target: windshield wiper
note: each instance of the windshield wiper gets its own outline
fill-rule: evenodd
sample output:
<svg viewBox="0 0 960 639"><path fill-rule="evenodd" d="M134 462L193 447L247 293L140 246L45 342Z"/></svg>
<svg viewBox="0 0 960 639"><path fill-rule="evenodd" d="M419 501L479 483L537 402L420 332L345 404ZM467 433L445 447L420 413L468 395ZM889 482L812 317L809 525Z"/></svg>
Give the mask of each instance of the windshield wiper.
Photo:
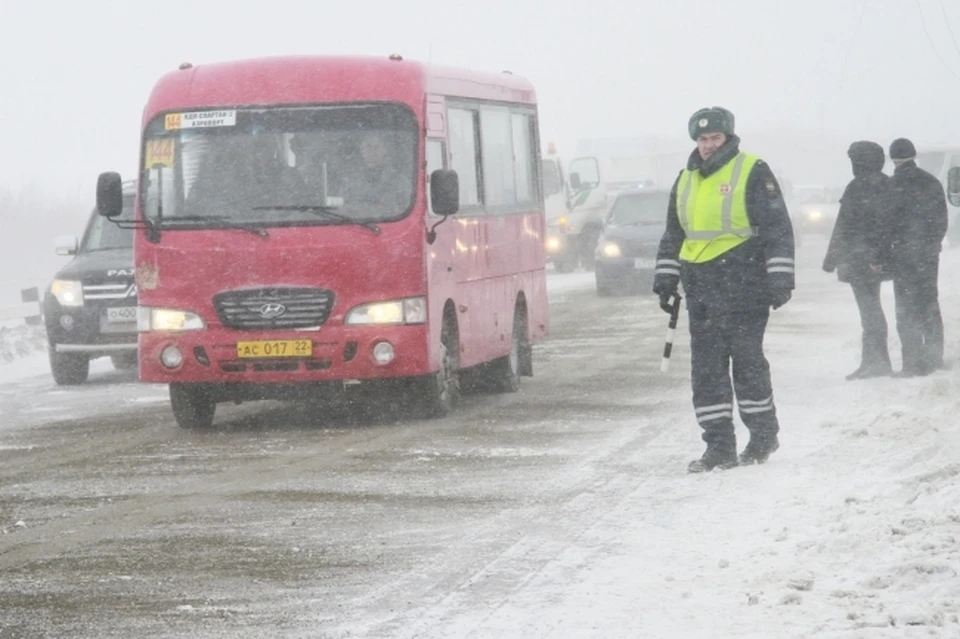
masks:
<svg viewBox="0 0 960 639"><path fill-rule="evenodd" d="M163 218L163 224L169 228L170 222L190 222L206 228L231 229L243 230L251 233L263 238L267 238L270 234L263 228L255 224L235 221L228 216L218 215L191 215L183 216L167 217Z"/></svg>
<svg viewBox="0 0 960 639"><path fill-rule="evenodd" d="M362 226L368 229L377 236L381 233L380 227L371 222L358 219L336 212L335 207L316 205L273 205L271 206L261 206L253 207L253 210L274 210L285 211L308 212L320 216L325 216L348 224L352 224Z"/></svg>

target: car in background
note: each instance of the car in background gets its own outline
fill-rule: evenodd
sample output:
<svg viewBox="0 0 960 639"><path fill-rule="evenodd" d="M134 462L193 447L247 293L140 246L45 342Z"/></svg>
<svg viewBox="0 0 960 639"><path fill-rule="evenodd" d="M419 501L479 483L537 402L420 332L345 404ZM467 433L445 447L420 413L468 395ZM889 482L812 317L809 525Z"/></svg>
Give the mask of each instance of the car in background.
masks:
<svg viewBox="0 0 960 639"><path fill-rule="evenodd" d="M619 191L613 199L604 218L601 234L596 248L595 263L596 291L601 297L620 293L649 291L652 286L658 248L665 229L670 191L654 188L630 188Z"/></svg>
<svg viewBox="0 0 960 639"><path fill-rule="evenodd" d="M133 228L121 228L94 210L90 214L81 240L71 235L60 236L55 239L56 254L74 257L55 276L45 293L43 306L51 370L57 385L81 385L88 379L90 359L108 355L117 369L128 369L137 367L137 293L134 279ZM123 211L117 220L129 227L133 220L136 183L131 181L123 183Z"/></svg>
<svg viewBox="0 0 960 639"><path fill-rule="evenodd" d="M831 234L839 212L840 202L843 190L835 188L820 186L801 186L795 188L788 204L796 235L821 235L827 237Z"/></svg>

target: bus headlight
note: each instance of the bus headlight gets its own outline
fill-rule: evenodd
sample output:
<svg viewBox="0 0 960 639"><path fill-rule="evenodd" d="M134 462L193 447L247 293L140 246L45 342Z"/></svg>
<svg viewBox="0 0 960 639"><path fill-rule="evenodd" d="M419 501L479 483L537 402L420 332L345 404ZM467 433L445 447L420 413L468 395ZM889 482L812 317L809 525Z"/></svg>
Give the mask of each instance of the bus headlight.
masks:
<svg viewBox="0 0 960 639"><path fill-rule="evenodd" d="M409 298L364 304L355 307L348 312L344 320L345 325L374 325L397 324L421 324L426 322L426 303L424 297Z"/></svg>
<svg viewBox="0 0 960 639"><path fill-rule="evenodd" d="M185 310L139 306L137 310L137 317L138 331L143 332L159 331L172 332L200 330L205 328L205 323L197 314Z"/></svg>
<svg viewBox="0 0 960 639"><path fill-rule="evenodd" d="M82 282L67 280L54 280L51 285L51 292L55 297L61 306L70 307L77 307L82 306L84 302L82 286Z"/></svg>

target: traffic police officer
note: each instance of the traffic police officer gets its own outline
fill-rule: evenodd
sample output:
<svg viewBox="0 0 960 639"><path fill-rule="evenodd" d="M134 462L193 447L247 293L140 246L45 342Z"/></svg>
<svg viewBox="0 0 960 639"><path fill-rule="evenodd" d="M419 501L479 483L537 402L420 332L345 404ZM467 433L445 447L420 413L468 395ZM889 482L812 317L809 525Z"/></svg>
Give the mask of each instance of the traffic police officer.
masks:
<svg viewBox="0 0 960 639"><path fill-rule="evenodd" d="M673 186L667 213L666 229L659 246L654 285L662 308L667 311L681 281L685 292L690 325L693 404L707 447L702 457L689 463L689 472L700 472L742 464L763 463L779 446L779 429L768 362L763 354L763 340L771 306L775 310L790 300L794 286L794 237L791 221L779 186L770 167L759 158L740 151L732 113L721 107L699 109L689 120L688 132L697 145ZM750 432L750 440L738 459L733 418L734 390L741 419Z"/></svg>

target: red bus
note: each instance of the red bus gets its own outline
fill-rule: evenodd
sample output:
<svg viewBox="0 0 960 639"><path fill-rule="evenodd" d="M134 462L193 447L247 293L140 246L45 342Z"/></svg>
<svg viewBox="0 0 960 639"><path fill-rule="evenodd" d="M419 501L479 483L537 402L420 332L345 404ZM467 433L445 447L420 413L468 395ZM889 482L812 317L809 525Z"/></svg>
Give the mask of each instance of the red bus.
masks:
<svg viewBox="0 0 960 639"><path fill-rule="evenodd" d="M342 394L355 385L397 393L425 416L444 416L457 405L465 376L504 392L517 391L520 376L532 375L532 345L548 333L548 311L544 265L544 216L536 97L532 84L517 75L457 70L390 58L297 56L182 66L156 82L144 111L135 225L135 272L138 289L139 375L142 382L168 383L175 420L184 428L210 428L218 402ZM119 173L109 172L98 178L97 200L99 213L112 218L122 209Z"/></svg>

